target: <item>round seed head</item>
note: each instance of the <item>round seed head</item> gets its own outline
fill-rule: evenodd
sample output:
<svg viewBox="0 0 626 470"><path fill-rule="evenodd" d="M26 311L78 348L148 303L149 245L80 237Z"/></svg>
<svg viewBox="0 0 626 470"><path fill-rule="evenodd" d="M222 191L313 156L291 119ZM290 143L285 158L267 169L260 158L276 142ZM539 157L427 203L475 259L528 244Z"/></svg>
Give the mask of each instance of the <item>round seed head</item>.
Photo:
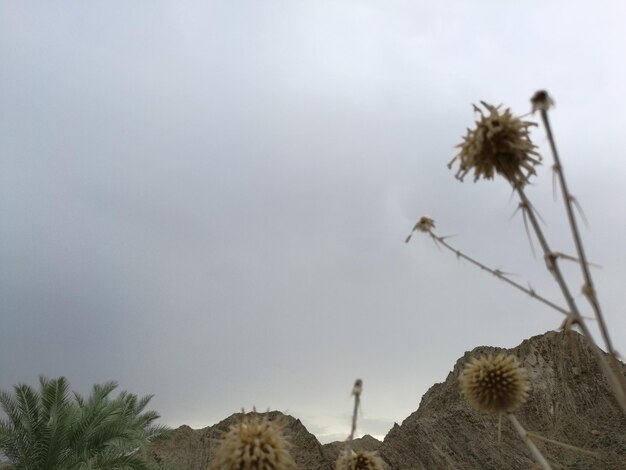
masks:
<svg viewBox="0 0 626 470"><path fill-rule="evenodd" d="M526 369L520 363L515 356L500 353L495 355L482 356L478 358L472 358L462 371L459 378L462 393L472 407L478 410L493 413L511 412L526 400L530 387Z"/></svg>
<svg viewBox="0 0 626 470"><path fill-rule="evenodd" d="M296 465L288 450L288 444L282 432L283 424L275 421L270 421L267 417L261 418L255 414L250 417L244 417L241 423L231 426L221 442L209 467L212 470L296 470Z"/></svg>
<svg viewBox="0 0 626 470"><path fill-rule="evenodd" d="M382 470L385 468L384 463L380 457L376 453L367 451L360 451L356 452L352 452L348 459L342 451L339 456L335 465L335 470Z"/></svg>
<svg viewBox="0 0 626 470"><path fill-rule="evenodd" d="M474 105L474 109L479 115L475 129L468 129L462 143L457 146L460 150L457 156L447 165L450 169L455 161L459 160L459 167L455 176L461 180L473 169L475 182L480 178L492 179L497 172L515 186L524 186L528 181L530 176L536 174L535 167L542 160L529 136L529 127L537 125L535 123L523 121L519 118L512 115L509 109L502 111L497 107L481 102L487 112Z"/></svg>

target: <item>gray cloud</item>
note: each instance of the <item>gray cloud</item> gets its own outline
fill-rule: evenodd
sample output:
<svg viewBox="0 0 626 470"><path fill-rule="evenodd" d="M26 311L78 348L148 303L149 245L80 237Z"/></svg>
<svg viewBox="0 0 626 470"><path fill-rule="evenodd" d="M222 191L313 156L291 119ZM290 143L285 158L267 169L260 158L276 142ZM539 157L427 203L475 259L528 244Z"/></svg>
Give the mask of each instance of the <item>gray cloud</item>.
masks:
<svg viewBox="0 0 626 470"><path fill-rule="evenodd" d="M471 103L482 99L526 113L530 94L543 86L557 97L554 124L572 187L591 223L585 234L590 257L605 267L595 275L618 350L626 351L620 294L626 274L626 257L618 247L625 237L622 150L624 121L623 6L596 8L590 3L502 5L455 2L439 5L361 2L263 3L159 3L128 5L68 2L54 5L23 3L0 6L0 165L1 263L0 389L20 381L35 382L37 374L66 375L77 390L113 378L135 393L155 393L154 404L169 425L207 426L244 407L277 407L302 417L306 425L328 436L349 430L340 418L350 411L349 390L356 376L365 379L363 432L378 434L416 409L422 392L445 377L459 355L479 344L508 346L558 325L562 318L438 249L426 237L416 237L408 247L403 240L419 215L432 214L441 233L458 235L452 241L489 264L514 272L557 300L560 295L529 250L520 216L509 220L517 205L504 182L459 184L445 167L472 116ZM552 200L549 162L530 191L548 222L547 230L562 250L571 250L558 206ZM538 129L535 139L546 151L544 134Z"/></svg>

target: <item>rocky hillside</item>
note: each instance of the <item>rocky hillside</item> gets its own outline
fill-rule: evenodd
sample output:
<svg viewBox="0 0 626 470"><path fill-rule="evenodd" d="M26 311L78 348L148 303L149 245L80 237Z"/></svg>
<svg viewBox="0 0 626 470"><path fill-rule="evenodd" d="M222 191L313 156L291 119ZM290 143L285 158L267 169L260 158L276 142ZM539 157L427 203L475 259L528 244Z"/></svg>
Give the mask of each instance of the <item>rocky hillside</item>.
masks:
<svg viewBox="0 0 626 470"><path fill-rule="evenodd" d="M220 438L227 432L230 426L240 422L243 415L240 413L236 413L215 425L198 430L194 430L187 426L182 426L175 430L171 439L155 442L149 450L149 457L165 470L206 470ZM291 453L299 469L331 470L332 466L328 462L322 446L313 434L309 433L300 420L273 410L269 415L269 419L282 419L285 424L284 432L289 438L292 448Z"/></svg>
<svg viewBox="0 0 626 470"><path fill-rule="evenodd" d="M604 377L598 369L588 345L582 336L573 332L550 332L527 340L509 351L520 359L528 370L533 388L527 401L515 414L526 429L547 438L592 451L594 456L546 442L537 442L538 446L555 468L588 469L626 469L626 420L611 394ZM458 360L445 382L433 386L423 397L417 411L389 431L382 444L368 435L355 444L355 448L378 451L392 470L429 469L528 469L533 467L531 456L506 419L502 419L501 438L498 442L498 419L476 412L468 406L459 394L457 377L464 363L473 356L502 350L494 347L478 347ZM197 431L183 425L175 431L172 439L154 444L150 451L151 458L166 468L176 469L205 470L220 437L242 415L236 414L213 426ZM298 468L305 470L330 470L341 447L340 443L321 445L296 418L286 416L286 433L290 438ZM272 412L270 417L275 418L280 412Z"/></svg>
<svg viewBox="0 0 626 470"><path fill-rule="evenodd" d="M584 337L574 332L562 333L550 332L524 341L518 347L508 350L517 356L528 370L533 388L526 403L515 414L527 430L535 432L544 437L596 452L598 456L591 456L552 444L540 443L536 444L550 462L572 469L626 469L626 420L608 388L607 382L599 370ZM532 469L533 462L527 449L506 420L502 420L502 441L498 442L498 419L473 411L459 395L457 378L463 365L471 356L500 351L499 348L479 347L460 358L444 383L434 385L424 396L417 411L388 433L379 451L393 469Z"/></svg>

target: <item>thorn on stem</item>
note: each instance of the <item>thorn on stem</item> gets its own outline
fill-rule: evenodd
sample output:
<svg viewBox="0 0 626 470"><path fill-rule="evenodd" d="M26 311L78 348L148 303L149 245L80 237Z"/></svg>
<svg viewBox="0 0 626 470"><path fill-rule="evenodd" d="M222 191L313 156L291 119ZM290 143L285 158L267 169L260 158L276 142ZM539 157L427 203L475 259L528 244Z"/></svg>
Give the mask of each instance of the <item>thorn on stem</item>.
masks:
<svg viewBox="0 0 626 470"><path fill-rule="evenodd" d="M586 283L582 285L581 291L590 302L593 302L595 299L595 293L592 286L588 283Z"/></svg>
<svg viewBox="0 0 626 470"><path fill-rule="evenodd" d="M497 268L495 269L494 270L494 274L495 276L503 278L507 276L511 276L515 274L512 274L514 273L502 271L501 269Z"/></svg>
<svg viewBox="0 0 626 470"><path fill-rule="evenodd" d="M556 261L558 257L558 253L552 252L545 254L545 260L547 268L550 272L554 272L556 268Z"/></svg>
<svg viewBox="0 0 626 470"><path fill-rule="evenodd" d="M528 216L526 212L529 208L525 202L520 202L519 206L522 210L524 227L526 232L529 243L529 244L533 257L536 258L536 255L534 247L532 241L532 239L528 225L528 221L527 218Z"/></svg>
<svg viewBox="0 0 626 470"><path fill-rule="evenodd" d="M560 170L560 166L559 165L555 163L552 167L553 172L552 175L552 181L553 199L556 203L557 199L557 174Z"/></svg>
<svg viewBox="0 0 626 470"><path fill-rule="evenodd" d="M574 196L570 194L568 197L570 201L574 206L577 210L586 228L587 227L588 229L589 225L587 219L582 209L582 208Z"/></svg>

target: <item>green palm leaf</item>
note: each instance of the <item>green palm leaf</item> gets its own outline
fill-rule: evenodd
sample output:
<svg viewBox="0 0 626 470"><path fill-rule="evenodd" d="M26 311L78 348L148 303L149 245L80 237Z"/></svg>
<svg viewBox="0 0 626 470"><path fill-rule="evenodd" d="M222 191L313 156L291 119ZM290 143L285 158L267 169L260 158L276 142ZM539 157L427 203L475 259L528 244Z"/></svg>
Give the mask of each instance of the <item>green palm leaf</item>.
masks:
<svg viewBox="0 0 626 470"><path fill-rule="evenodd" d="M117 387L117 382L112 381L93 386L91 394L86 398L75 392L70 394L68 381L63 377L52 379L41 376L39 380L40 390L36 391L28 385L20 384L14 387L13 393L0 390L0 405L7 417L0 420L0 449L12 462L15 470L44 470L145 469L150 468L143 457L145 448L150 441L166 436L170 430L152 423L160 417L155 411L144 411L152 396L138 397L123 390L116 398L109 397Z"/></svg>

